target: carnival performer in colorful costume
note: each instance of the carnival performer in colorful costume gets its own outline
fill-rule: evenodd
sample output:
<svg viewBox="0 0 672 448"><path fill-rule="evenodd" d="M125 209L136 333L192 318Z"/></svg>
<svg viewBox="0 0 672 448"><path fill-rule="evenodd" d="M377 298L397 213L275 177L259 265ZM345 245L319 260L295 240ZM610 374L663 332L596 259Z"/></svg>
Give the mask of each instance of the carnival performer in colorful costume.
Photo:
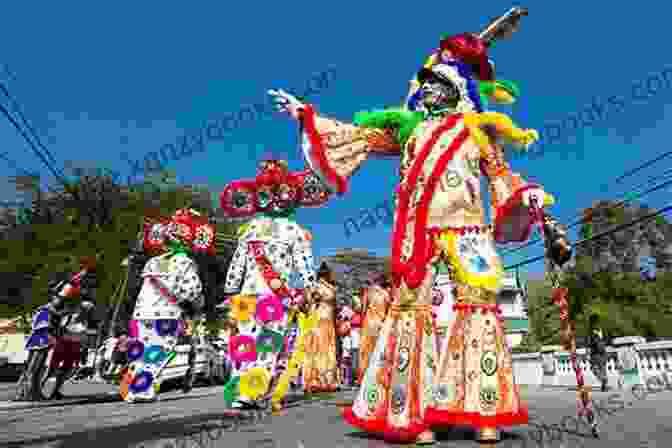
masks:
<svg viewBox="0 0 672 448"><path fill-rule="evenodd" d="M164 252L149 259L142 272L143 285L137 299L129 327L130 341L127 348L129 367L122 378L120 390L123 399L130 402L155 400L161 383L161 373L176 355L174 349L178 342L178 338L184 334L185 320L196 315L204 305L203 286L193 254L199 252L214 254L214 227L196 211L180 210L170 219L151 225L146 225L144 246L147 252Z"/></svg>
<svg viewBox="0 0 672 448"><path fill-rule="evenodd" d="M312 107L281 91L271 91L279 106L301 122L303 127L304 154L310 166L330 188L341 194L346 192L348 179L370 155L399 154L402 160L392 245L392 259L394 282L391 307L356 401L344 414L348 422L368 432L378 434L390 441L434 443L433 427L448 427L460 424L478 427L481 440L498 439L497 427L528 423L527 410L520 399L511 368L511 358L504 341L504 329L496 304L496 296L501 284L502 268L493 243L521 242L528 238L535 220L529 210L533 206L553 203L553 199L537 185L527 183L519 176L511 172L504 160L503 141L526 148L539 138L536 131L520 129L505 115L492 112L477 113L469 96L465 79L454 66L438 64L419 73L423 98L423 111L389 110L358 114L353 125L318 116ZM431 266L442 258L449 263L454 278L457 315L444 352L439 360L431 313L433 276ZM489 180L493 225L486 225L480 187L481 174Z"/></svg>
<svg viewBox="0 0 672 448"><path fill-rule="evenodd" d="M297 207L317 207L325 202L329 195L315 175L310 172L289 172L286 161L270 160L262 163L256 179L237 181L228 185L221 195L221 207L231 217L255 217L241 228L238 244L226 278L225 294L231 297L231 316L238 324L238 334L231 339L229 351L233 362L233 375L226 387L225 398L231 406L239 408L257 408L263 406L271 393L274 408L279 409L292 377L297 376L303 348L301 328L305 331L313 325L303 313L303 292L289 287L290 278L297 273L305 289L316 285L310 233L295 222L294 214Z"/></svg>
<svg viewBox="0 0 672 448"><path fill-rule="evenodd" d="M373 284L363 290L362 297L362 310L364 317L362 324L361 343L360 347L359 362L358 383L362 382L366 370L369 364L369 360L374 350L388 312L391 299L389 287L391 287L384 275L374 279Z"/></svg>
<svg viewBox="0 0 672 448"><path fill-rule="evenodd" d="M311 293L311 312L319 324L305 337L306 355L303 367L303 382L305 391L309 393L332 392L337 391L339 384L339 378L337 358L336 333L336 284L334 274L326 263L322 263L318 272L318 281Z"/></svg>

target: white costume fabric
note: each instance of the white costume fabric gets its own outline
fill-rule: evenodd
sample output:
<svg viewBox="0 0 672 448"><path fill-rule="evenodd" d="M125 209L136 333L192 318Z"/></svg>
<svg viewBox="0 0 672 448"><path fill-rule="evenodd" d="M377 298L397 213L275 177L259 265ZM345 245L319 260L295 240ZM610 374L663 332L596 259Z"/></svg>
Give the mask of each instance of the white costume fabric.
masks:
<svg viewBox="0 0 672 448"><path fill-rule="evenodd" d="M202 283L198 274L198 267L190 257L182 253L174 254L170 253L151 258L146 264L142 274L143 282L129 327L129 335L132 339L128 349L129 363L129 374L134 376L128 387L128 391L121 391L126 401L142 401L155 399L161 372L174 356L174 349L184 329L184 314L178 303L189 302L199 308L203 306L204 300ZM156 279L162 287L156 285L152 279Z"/></svg>
<svg viewBox="0 0 672 448"><path fill-rule="evenodd" d="M225 294L236 298L254 302L256 313L247 320L237 320L239 334L232 338L230 349L233 367L232 378L227 387L234 388L250 369L264 368L270 381L269 391L287 366L288 356L293 344L292 329L297 324L293 320L293 314L289 313L291 297L279 297L274 294L259 266L251 244L257 244L263 248L263 254L285 285L290 285L293 275L298 274L303 289L315 287L315 276L310 234L291 219L276 217L278 218L263 217L255 218L247 224L240 236L226 279ZM237 361L234 340L242 341L244 337L248 341L256 341L254 360ZM263 312L260 308L266 300L274 301L279 300L282 304L282 318L269 321L262 318ZM269 339L284 340L284 343L270 351L258 349L265 334ZM239 406L243 403L254 403L257 398L249 397L239 390L231 395L238 398L231 405Z"/></svg>

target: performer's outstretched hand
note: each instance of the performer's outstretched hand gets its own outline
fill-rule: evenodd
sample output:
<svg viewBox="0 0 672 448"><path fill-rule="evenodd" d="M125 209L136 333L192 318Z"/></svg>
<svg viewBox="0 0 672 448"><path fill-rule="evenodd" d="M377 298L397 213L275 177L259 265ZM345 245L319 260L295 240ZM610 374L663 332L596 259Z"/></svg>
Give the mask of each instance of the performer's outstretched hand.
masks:
<svg viewBox="0 0 672 448"><path fill-rule="evenodd" d="M277 109L281 112L289 113L293 118L298 119L304 107L304 104L294 96L282 90L269 90L268 93L273 97L273 101Z"/></svg>

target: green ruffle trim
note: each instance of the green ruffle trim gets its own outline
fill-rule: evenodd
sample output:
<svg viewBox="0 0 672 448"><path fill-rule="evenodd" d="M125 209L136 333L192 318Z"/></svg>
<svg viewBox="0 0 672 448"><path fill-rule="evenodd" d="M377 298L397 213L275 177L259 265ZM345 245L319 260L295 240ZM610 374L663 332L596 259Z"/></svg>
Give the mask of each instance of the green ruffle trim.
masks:
<svg viewBox="0 0 672 448"><path fill-rule="evenodd" d="M424 114L421 112L413 112L398 108L375 111L364 111L356 113L354 117L353 123L358 126L366 128L387 129L392 129L396 130L396 137L398 142L401 146L405 145L415 129L424 119Z"/></svg>
<svg viewBox="0 0 672 448"><path fill-rule="evenodd" d="M496 88L501 88L507 91L516 100L520 95L520 90L518 86L513 82L508 80L496 80L494 81L485 81L479 82L479 93L484 96L489 97L495 92Z"/></svg>

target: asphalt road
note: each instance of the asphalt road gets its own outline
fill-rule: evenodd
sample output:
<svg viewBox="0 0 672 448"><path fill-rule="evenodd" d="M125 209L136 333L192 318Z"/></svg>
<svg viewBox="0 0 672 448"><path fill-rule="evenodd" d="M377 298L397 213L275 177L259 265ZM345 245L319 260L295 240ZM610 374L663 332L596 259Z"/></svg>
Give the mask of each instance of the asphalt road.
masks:
<svg viewBox="0 0 672 448"><path fill-rule="evenodd" d="M109 386L79 384L63 390L74 400L29 407L23 403L0 402L0 446L14 447L89 448L125 447L142 448L352 448L382 448L390 445L365 436L343 423L335 400L349 400L353 393L341 393L336 397L297 401L289 405L282 413L256 425L242 423L235 427L233 417L224 417L225 407L222 397L222 387L197 388L185 395L178 391L162 394L161 402L129 405L118 400ZM506 430L498 447L525 448L547 447L586 448L607 448L669 447L672 439L672 392L662 392L632 403L623 409L601 417L601 439L589 438L585 427L579 430L584 436L565 433L547 434L542 440L535 426L542 422L547 425L560 424L565 416L576 416L575 391L525 391L535 425ZM456 429L440 436L438 447L477 447L473 432L468 429ZM0 383L0 399L6 400L14 394L11 385ZM594 400L600 402L612 394L597 392ZM606 408L616 410L615 405Z"/></svg>

